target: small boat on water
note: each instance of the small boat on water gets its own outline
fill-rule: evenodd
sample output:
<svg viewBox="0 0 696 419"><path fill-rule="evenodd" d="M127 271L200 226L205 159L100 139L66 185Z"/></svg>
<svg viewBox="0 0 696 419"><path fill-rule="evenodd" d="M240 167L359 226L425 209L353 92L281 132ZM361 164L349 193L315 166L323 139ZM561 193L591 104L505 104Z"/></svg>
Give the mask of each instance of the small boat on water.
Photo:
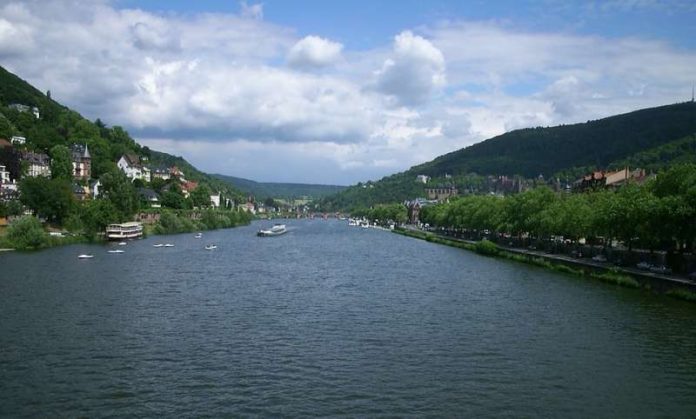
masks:
<svg viewBox="0 0 696 419"><path fill-rule="evenodd" d="M89 254L80 254L79 256L78 254L78 259L89 259L93 258L93 255Z"/></svg>
<svg viewBox="0 0 696 419"><path fill-rule="evenodd" d="M212 250L217 249L217 246L213 244L210 244L205 246L205 250Z"/></svg>
<svg viewBox="0 0 696 419"><path fill-rule="evenodd" d="M126 246L127 244L128 243L121 241L123 242L119 242L118 245L121 246Z"/></svg>
<svg viewBox="0 0 696 419"><path fill-rule="evenodd" d="M203 234L199 232L200 233L198 233L193 237L197 239L198 239L202 238Z"/></svg>
<svg viewBox="0 0 696 419"><path fill-rule="evenodd" d="M161 243L157 243L159 244L154 244L153 247L160 248L160 247L164 247L165 245Z"/></svg>
<svg viewBox="0 0 696 419"><path fill-rule="evenodd" d="M164 247L173 247L176 245L169 243L165 244L164 243Z"/></svg>
<svg viewBox="0 0 696 419"><path fill-rule="evenodd" d="M124 250L119 249L115 249L113 250L108 250L108 253L117 254L124 253Z"/></svg>
<svg viewBox="0 0 696 419"><path fill-rule="evenodd" d="M269 229L265 230L260 230L257 232L257 236L262 237L278 236L286 233L287 231L286 226L283 224L275 224L274 226Z"/></svg>

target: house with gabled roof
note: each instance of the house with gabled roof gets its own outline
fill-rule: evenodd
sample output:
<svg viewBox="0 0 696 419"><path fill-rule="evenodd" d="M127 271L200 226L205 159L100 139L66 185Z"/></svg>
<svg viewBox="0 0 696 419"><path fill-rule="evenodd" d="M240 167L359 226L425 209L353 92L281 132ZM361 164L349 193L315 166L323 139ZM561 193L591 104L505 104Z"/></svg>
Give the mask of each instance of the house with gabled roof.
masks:
<svg viewBox="0 0 696 419"><path fill-rule="evenodd" d="M140 157L132 153L128 153L121 156L117 163L118 168L124 172L128 178L132 180L139 179L146 182L151 182L150 170L142 164Z"/></svg>
<svg viewBox="0 0 696 419"><path fill-rule="evenodd" d="M30 177L35 177L40 176L51 177L50 160L49 155L42 153L36 153L27 151L21 154L21 160L25 163L27 168L26 175Z"/></svg>
<svg viewBox="0 0 696 419"><path fill-rule="evenodd" d="M71 148L73 171L73 177L76 179L89 179L91 176L91 156L89 152L87 144L73 144Z"/></svg>

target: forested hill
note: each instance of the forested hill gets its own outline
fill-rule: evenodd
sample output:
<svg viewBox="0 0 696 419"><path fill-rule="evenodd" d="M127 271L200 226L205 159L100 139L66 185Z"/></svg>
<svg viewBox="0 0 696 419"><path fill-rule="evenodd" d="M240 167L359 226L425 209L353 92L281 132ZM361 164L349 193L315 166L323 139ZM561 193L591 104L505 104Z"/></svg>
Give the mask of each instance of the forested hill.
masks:
<svg viewBox="0 0 696 419"><path fill-rule="evenodd" d="M606 167L613 162L650 148L696 133L696 103L687 102L654 108L645 109L584 123L544 128L532 128L515 130L460 150L441 156L430 162L414 167L411 171L433 176L473 172L481 174L520 175L530 178L541 174L548 177L560 171L580 166Z"/></svg>
<svg viewBox="0 0 696 419"><path fill-rule="evenodd" d="M12 73L0 66L0 138L9 139L15 136L26 137L26 148L30 151L49 153L52 148L58 145L87 144L92 158L92 178L98 178L103 174L116 169L116 161L124 154L129 153L148 158L152 166L177 165L184 173L187 179L207 184L213 190L220 190L228 196L237 196L243 200L243 194L228 184L212 177L196 169L182 158L151 150L138 144L124 129L118 126L109 127L99 119L93 122L84 118L77 112L70 109L51 99L50 92L43 93ZM31 112L22 112L12 107L14 103L38 108L41 117L36 119Z"/></svg>
<svg viewBox="0 0 696 419"><path fill-rule="evenodd" d="M322 204L327 209L347 209L371 206L380 203L396 202L424 195L424 185L414 182L417 175L429 175L436 182L441 181L445 175L451 176L454 183L470 174L520 176L533 179L540 175L549 178L562 172L570 176L579 174L586 170L601 169L619 165L649 164L648 168L661 168L673 161L691 161L694 157L691 136L696 133L696 102L686 102L670 105L645 109L584 123L543 128L541 127L515 130L439 157L431 161L411 168L407 171L386 177L379 181L353 186L342 192L323 200Z"/></svg>
<svg viewBox="0 0 696 419"><path fill-rule="evenodd" d="M226 175L214 174L213 176L228 183L236 188L254 196L258 199L272 198L277 199L296 199L303 198L318 199L344 190L346 186L312 184L290 183L260 182Z"/></svg>

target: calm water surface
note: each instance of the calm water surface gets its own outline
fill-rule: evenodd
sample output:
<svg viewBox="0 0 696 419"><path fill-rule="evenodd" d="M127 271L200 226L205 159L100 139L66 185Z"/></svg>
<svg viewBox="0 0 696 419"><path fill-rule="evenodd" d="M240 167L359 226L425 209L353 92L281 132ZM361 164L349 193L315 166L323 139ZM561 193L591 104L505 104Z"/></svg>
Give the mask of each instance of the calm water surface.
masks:
<svg viewBox="0 0 696 419"><path fill-rule="evenodd" d="M266 416L345 415L349 416L590 417L696 417L696 305L536 269L380 231L355 228L338 221L288 221L289 234L273 238L256 238L253 231L268 223L207 233L198 241L191 234L155 237L129 243L123 254L107 254L108 246L71 246L34 253L0 253L0 416ZM80 261L77 254L91 252L95 259ZM173 242L173 248L152 248L158 242ZM209 241L219 245L215 252L202 249Z"/></svg>

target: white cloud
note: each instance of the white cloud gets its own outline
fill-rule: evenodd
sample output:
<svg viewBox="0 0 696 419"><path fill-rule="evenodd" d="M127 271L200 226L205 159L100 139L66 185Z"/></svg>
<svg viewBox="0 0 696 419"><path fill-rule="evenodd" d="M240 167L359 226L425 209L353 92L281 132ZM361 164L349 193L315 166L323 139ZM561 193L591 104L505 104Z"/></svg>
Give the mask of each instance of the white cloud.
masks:
<svg viewBox="0 0 696 419"><path fill-rule="evenodd" d="M689 99L696 53L654 40L521 31L498 23L456 21L419 29L420 36L405 30L394 37L393 43L357 51L320 36L297 37L295 29L263 21L263 5L242 3L240 13L154 13L136 9L122 10L109 1L39 0L0 2L0 64L87 116L127 127L142 143L187 157L203 169L264 180L348 183L381 177L512 129L584 121L631 110ZM276 164L258 165L269 156L280 156Z"/></svg>
<svg viewBox="0 0 696 419"><path fill-rule="evenodd" d="M295 44L289 51L287 59L289 65L296 68L307 69L324 67L332 64L341 59L342 44L319 37L315 36L307 36Z"/></svg>
<svg viewBox="0 0 696 419"><path fill-rule="evenodd" d="M384 61L381 69L376 72L377 78L376 84L377 89L395 98L400 104L411 105L419 105L429 100L435 90L445 85L445 60L441 51L429 41L408 31L405 31L395 37L392 57Z"/></svg>

